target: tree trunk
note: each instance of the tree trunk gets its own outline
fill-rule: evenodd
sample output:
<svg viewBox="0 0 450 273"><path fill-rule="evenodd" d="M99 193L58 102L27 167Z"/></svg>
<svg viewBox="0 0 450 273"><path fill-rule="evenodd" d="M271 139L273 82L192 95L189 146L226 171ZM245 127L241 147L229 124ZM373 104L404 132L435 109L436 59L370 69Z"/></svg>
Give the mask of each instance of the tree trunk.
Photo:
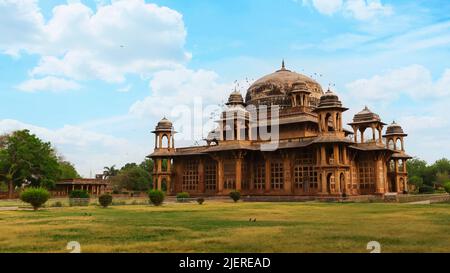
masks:
<svg viewBox="0 0 450 273"><path fill-rule="evenodd" d="M11 180L9 181L8 182L8 198L11 199L13 198L13 192L14 194L13 187L13 181Z"/></svg>

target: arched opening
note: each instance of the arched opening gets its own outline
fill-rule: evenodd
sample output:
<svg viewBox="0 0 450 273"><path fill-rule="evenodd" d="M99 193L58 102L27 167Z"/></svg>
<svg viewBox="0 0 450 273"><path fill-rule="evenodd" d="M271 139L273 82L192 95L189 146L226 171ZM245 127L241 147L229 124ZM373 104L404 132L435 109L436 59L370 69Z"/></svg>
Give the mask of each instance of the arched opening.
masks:
<svg viewBox="0 0 450 273"><path fill-rule="evenodd" d="M356 142L358 143L362 143L362 135L360 131L361 130L356 130Z"/></svg>
<svg viewBox="0 0 450 273"><path fill-rule="evenodd" d="M400 188L401 187L400 189L402 193L406 193L407 191L407 187L406 182L404 178L400 178L400 186L401 184Z"/></svg>
<svg viewBox="0 0 450 273"><path fill-rule="evenodd" d="M340 127L341 125L340 118L340 114L338 113L337 112L335 120L336 122L336 126L335 130L338 131L342 130L341 129Z"/></svg>
<svg viewBox="0 0 450 273"><path fill-rule="evenodd" d="M389 162L389 171L394 172L395 170L395 161L391 159Z"/></svg>
<svg viewBox="0 0 450 273"><path fill-rule="evenodd" d="M334 175L332 173L328 173L330 174L327 174L327 191L330 195L335 190L335 186Z"/></svg>
<svg viewBox="0 0 450 273"><path fill-rule="evenodd" d="M394 140L393 139L389 139L388 144L388 148L394 150L395 148Z"/></svg>
<svg viewBox="0 0 450 273"><path fill-rule="evenodd" d="M168 160L166 159L162 159L161 162L161 169L163 172L167 172L168 168Z"/></svg>
<svg viewBox="0 0 450 273"><path fill-rule="evenodd" d="M168 136L164 134L162 137L162 148L169 148L169 141Z"/></svg>
<svg viewBox="0 0 450 273"><path fill-rule="evenodd" d="M325 125L325 132L332 131L334 131L334 129L332 126L330 129L329 124L331 117L332 117L330 113L327 113L325 117L325 121L323 122L325 122L324 127Z"/></svg>
<svg viewBox="0 0 450 273"><path fill-rule="evenodd" d="M161 184L161 191L166 192L167 190L167 182L166 178L163 178Z"/></svg>
<svg viewBox="0 0 450 273"><path fill-rule="evenodd" d="M344 173L341 173L340 176L340 186L341 192L346 194L347 192L345 186L345 177Z"/></svg>
<svg viewBox="0 0 450 273"><path fill-rule="evenodd" d="M402 147L401 140L402 139L398 138L397 137L395 146L396 150L401 150Z"/></svg>
<svg viewBox="0 0 450 273"><path fill-rule="evenodd" d="M366 128L363 133L364 143L374 142L373 137L373 132L370 127L368 128Z"/></svg>
<svg viewBox="0 0 450 273"><path fill-rule="evenodd" d="M398 170L401 172L405 171L404 170L404 162L401 158L398 162Z"/></svg>

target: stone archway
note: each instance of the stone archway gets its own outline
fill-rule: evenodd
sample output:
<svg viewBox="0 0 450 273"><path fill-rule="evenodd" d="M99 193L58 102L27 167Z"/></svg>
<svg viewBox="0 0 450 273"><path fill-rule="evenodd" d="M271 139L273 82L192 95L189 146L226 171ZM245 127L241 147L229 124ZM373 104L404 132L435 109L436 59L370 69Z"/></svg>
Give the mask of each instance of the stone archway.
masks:
<svg viewBox="0 0 450 273"><path fill-rule="evenodd" d="M345 177L344 173L340 173L339 184L340 182L340 188L341 192L346 194L347 192L345 185Z"/></svg>
<svg viewBox="0 0 450 273"><path fill-rule="evenodd" d="M328 173L326 178L327 184L326 183L327 187L327 193L330 194L332 193L332 181L333 175L332 173Z"/></svg>

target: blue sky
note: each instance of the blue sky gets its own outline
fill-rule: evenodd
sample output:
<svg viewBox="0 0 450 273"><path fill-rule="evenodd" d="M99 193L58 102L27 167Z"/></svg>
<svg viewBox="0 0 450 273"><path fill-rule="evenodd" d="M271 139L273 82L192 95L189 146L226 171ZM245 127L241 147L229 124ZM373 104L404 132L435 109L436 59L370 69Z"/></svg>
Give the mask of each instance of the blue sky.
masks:
<svg viewBox="0 0 450 273"><path fill-rule="evenodd" d="M74 163L84 176L99 172L104 166L142 160L153 148L153 137L150 132L158 120L165 115L173 120L178 131L189 122L174 115L180 105L193 108L195 98L202 98L203 106L220 104L235 86L234 81L240 82L241 93L245 93L246 79L256 79L279 68L283 57L289 69L315 77L325 89L331 83L349 110L345 115L346 122L366 104L388 124L395 119L409 135L405 144L409 154L431 161L450 155L447 109L450 102L450 1L323 0L286 0L282 1L254 0L227 1L223 0L99 1L66 1L0 0L0 118L0 134L27 127L41 137L52 142L60 154ZM202 131L177 137L177 146L189 145L202 136Z"/></svg>

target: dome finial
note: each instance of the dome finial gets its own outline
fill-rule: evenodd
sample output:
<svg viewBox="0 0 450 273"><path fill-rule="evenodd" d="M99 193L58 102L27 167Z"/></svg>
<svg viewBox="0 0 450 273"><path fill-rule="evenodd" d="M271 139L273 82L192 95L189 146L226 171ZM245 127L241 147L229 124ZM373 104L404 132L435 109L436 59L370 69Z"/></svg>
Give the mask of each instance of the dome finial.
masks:
<svg viewBox="0 0 450 273"><path fill-rule="evenodd" d="M285 70L285 62L283 58L282 61L282 65L281 69L284 70Z"/></svg>

